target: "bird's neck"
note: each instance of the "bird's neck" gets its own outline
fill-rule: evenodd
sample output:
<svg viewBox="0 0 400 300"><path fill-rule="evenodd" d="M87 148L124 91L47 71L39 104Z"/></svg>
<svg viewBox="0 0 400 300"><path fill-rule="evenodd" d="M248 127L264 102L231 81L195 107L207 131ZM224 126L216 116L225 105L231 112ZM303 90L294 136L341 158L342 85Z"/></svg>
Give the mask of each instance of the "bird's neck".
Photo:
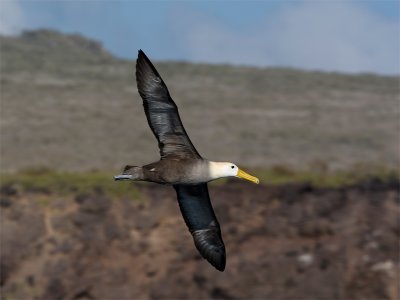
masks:
<svg viewBox="0 0 400 300"><path fill-rule="evenodd" d="M209 161L208 164L209 177L213 180L224 177L226 177L226 174L224 174L224 162L219 162Z"/></svg>

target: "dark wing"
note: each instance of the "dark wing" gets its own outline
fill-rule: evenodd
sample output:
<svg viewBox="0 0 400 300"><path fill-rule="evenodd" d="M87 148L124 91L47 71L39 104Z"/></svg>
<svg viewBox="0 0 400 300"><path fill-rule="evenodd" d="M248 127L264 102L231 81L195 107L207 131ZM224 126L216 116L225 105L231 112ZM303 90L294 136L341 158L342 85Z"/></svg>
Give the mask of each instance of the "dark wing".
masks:
<svg viewBox="0 0 400 300"><path fill-rule="evenodd" d="M224 271L225 267L226 259L225 247L222 238L219 224L214 213L210 200L207 184L192 185L173 185L177 193L178 200L182 215L193 237L194 241L196 247L203 257L209 261L214 267L220 271Z"/></svg>
<svg viewBox="0 0 400 300"><path fill-rule="evenodd" d="M143 100L144 109L150 127L158 141L161 158L169 156L176 156L179 158L201 158L201 157L191 142L183 126L178 112L178 108L170 96L167 87L153 65L142 50L139 51L136 67L136 76L138 91Z"/></svg>

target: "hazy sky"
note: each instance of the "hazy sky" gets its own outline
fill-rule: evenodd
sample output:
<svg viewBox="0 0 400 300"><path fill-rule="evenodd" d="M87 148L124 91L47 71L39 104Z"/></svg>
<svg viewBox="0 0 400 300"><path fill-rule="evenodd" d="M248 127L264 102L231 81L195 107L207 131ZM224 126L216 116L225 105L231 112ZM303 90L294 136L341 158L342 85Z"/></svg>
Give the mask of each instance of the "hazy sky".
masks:
<svg viewBox="0 0 400 300"><path fill-rule="evenodd" d="M128 58L135 58L138 48L144 49L151 58L158 60L183 60L199 62L226 63L262 66L286 66L298 68L346 72L372 72L384 74L399 74L400 59L399 22L399 1L348 1L330 0L307 1L133 1L43 1L0 0L0 33L5 34L17 34L25 29L52 28L68 33L77 32L102 42L106 49L118 56Z"/></svg>

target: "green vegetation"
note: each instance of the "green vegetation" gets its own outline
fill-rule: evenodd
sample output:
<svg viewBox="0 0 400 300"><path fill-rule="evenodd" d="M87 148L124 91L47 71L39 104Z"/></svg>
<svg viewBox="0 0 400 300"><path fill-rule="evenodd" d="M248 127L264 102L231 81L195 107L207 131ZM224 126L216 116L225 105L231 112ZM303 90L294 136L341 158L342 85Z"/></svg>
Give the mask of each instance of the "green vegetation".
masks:
<svg viewBox="0 0 400 300"><path fill-rule="evenodd" d="M272 185L278 185L292 183L309 183L317 187L339 187L352 185L373 178L386 182L392 180L400 180L400 175L398 170L383 168L368 168L361 166L356 166L348 170L340 170L331 172L324 170L293 170L284 166L276 166L270 169L255 171L255 175L258 176L261 182Z"/></svg>
<svg viewBox="0 0 400 300"><path fill-rule="evenodd" d="M97 172L60 172L43 169L24 170L14 174L4 174L0 175L0 189L11 186L22 192L26 192L48 194L68 194L72 193L76 194L83 193L101 192L113 197L128 195L135 199L142 198L138 189L138 185L148 183L115 182L112 177L113 172L95 171ZM400 180L399 171L380 168L382 169L368 169L358 167L348 171L342 171L328 172L321 170L307 171L295 170L282 166L276 166L270 169L250 171L260 178L261 184L274 185L281 185L293 183L309 183L317 187L335 187L348 186L372 178L378 179L384 182L391 180ZM227 183L228 179L222 179L210 183L213 185L223 185ZM43 197L43 205L47 205L48 199Z"/></svg>
<svg viewBox="0 0 400 300"><path fill-rule="evenodd" d="M6 186L10 186L22 192L42 193L47 194L53 193L58 194L68 194L72 193L76 194L97 192L104 193L112 197L115 196L129 195L136 199L141 197L140 193L135 185L130 182L115 182L113 179L113 172L101 172L97 171L81 173L79 172L59 172L46 169L32 169L19 172L15 174L4 174L0 175L0 186L2 190ZM43 204L48 200L44 199Z"/></svg>

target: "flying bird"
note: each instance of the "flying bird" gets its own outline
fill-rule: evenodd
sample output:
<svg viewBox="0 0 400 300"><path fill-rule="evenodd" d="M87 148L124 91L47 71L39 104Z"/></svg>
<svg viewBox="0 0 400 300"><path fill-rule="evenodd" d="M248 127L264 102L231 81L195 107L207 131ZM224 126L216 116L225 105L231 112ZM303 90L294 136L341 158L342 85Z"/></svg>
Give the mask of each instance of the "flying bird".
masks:
<svg viewBox="0 0 400 300"><path fill-rule="evenodd" d="M143 166L126 166L121 175L114 176L114 180L123 180L146 181L162 184L172 185L176 191L180 209L186 224L193 237L195 246L203 257L209 261L217 270L224 271L226 262L226 255L225 248L222 238L220 226L213 210L208 191L207 182L224 177L239 177L259 184L259 179L239 169L235 164L228 162L216 162L208 160L202 157L195 148L186 132L179 115L177 106L169 94L168 88L155 68L143 51L139 50L136 65L136 78L138 91L143 101L144 110L150 127L158 142L161 157L159 161Z"/></svg>

